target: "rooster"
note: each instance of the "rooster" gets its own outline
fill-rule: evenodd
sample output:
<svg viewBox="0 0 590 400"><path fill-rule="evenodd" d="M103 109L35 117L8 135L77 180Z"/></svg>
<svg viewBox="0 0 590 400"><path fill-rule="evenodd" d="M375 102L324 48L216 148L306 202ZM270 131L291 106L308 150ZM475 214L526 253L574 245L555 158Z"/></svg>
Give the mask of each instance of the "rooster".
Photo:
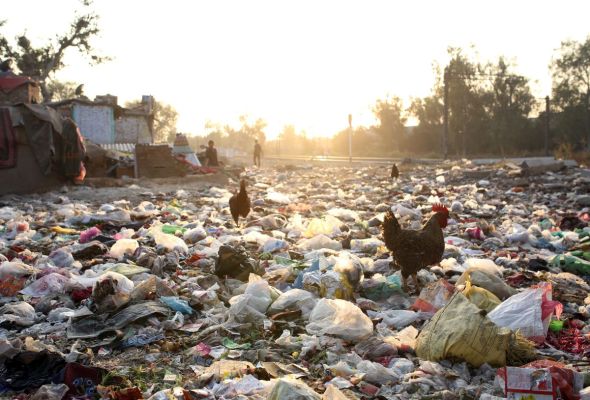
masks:
<svg viewBox="0 0 590 400"><path fill-rule="evenodd" d="M240 183L240 191L232 196L229 200L229 205L231 214L237 226L240 216L246 218L250 211L251 207L250 200L246 191L246 187L245 180L242 179Z"/></svg>
<svg viewBox="0 0 590 400"><path fill-rule="evenodd" d="M391 174L390 175L391 179L398 179L399 177L399 171L397 165L394 163L391 170Z"/></svg>
<svg viewBox="0 0 590 400"><path fill-rule="evenodd" d="M410 275L413 277L417 291L419 292L419 283L417 277L418 271L431 265L439 263L441 261L445 246L443 233L442 229L446 227L448 222L449 212L447 208L440 204L435 204L432 208L433 214L421 230L409 230L401 228L394 214L391 210L386 213L382 227L383 235L386 246L392 253L393 258L396 264L401 268L403 288L407 292L407 279Z"/></svg>

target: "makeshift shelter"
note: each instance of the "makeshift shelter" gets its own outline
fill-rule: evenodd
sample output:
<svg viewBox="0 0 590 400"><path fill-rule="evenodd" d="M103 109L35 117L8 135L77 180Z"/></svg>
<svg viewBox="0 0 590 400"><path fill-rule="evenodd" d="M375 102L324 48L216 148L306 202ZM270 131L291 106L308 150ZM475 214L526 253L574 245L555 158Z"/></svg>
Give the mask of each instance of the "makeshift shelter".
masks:
<svg viewBox="0 0 590 400"><path fill-rule="evenodd" d="M6 72L4 73L0 73L0 105L9 105L21 103L41 103L41 96L40 87L38 83L29 77L16 75L11 72Z"/></svg>
<svg viewBox="0 0 590 400"><path fill-rule="evenodd" d="M76 124L69 118L64 119L54 110L44 105L34 104L20 104L14 106L0 107L0 183L0 194L17 193L23 193L48 190L69 180L79 181L85 177L85 171L83 163L85 155L85 149L82 137Z"/></svg>

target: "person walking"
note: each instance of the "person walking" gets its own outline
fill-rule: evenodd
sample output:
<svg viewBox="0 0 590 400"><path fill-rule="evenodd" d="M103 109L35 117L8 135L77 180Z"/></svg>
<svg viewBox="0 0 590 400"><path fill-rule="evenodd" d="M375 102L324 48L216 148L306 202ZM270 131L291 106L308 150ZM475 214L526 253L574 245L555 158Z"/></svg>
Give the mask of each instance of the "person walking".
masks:
<svg viewBox="0 0 590 400"><path fill-rule="evenodd" d="M260 145L258 140L256 139L255 141L253 157L254 161L254 164L258 167L260 167L262 150L261 145Z"/></svg>

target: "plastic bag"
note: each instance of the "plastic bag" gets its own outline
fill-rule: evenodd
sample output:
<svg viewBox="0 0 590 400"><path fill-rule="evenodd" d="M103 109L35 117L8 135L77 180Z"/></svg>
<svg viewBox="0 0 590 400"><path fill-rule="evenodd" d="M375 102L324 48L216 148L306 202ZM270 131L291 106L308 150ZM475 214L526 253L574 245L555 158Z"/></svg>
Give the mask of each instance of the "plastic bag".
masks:
<svg viewBox="0 0 590 400"><path fill-rule="evenodd" d="M342 339L352 341L364 339L373 333L373 325L371 320L362 312L360 308L348 301L337 299L320 299L316 305L310 315L309 322L306 327L308 333L314 335L330 335L338 337Z"/></svg>
<svg viewBox="0 0 590 400"><path fill-rule="evenodd" d="M111 279L117 282L117 286L116 289L118 293L130 294L133 290L135 285L132 281L123 275L119 273L112 271L108 271L101 274L96 274L91 271L86 271L85 275L79 276L72 276L72 281L73 281L85 287L95 287L97 283L103 282L108 279Z"/></svg>
<svg viewBox="0 0 590 400"><path fill-rule="evenodd" d="M120 239L112 246L109 255L114 258L121 260L123 259L125 255L132 255L139 246L138 240L133 239Z"/></svg>
<svg viewBox="0 0 590 400"><path fill-rule="evenodd" d="M275 384L267 399L268 400L321 400L321 396L314 391L302 381L289 378L280 378Z"/></svg>
<svg viewBox="0 0 590 400"><path fill-rule="evenodd" d="M267 313L271 316L280 312L294 310L301 310L303 318L307 319L315 306L317 301L310 292L300 289L292 289L281 294L272 304L269 308Z"/></svg>
<svg viewBox="0 0 590 400"><path fill-rule="evenodd" d="M438 311L422 330L416 342L416 355L422 359L433 361L439 361L447 359L456 359L463 360L476 367L486 363L498 367L506 365L506 353L508 349L512 332L508 329L499 327L484 316L479 308L473 304L461 293L455 293L445 307Z"/></svg>
<svg viewBox="0 0 590 400"><path fill-rule="evenodd" d="M328 236L321 234L308 239L303 240L297 244L301 249L306 251L322 249L325 248L335 250L342 250L342 244L338 241L330 239Z"/></svg>
<svg viewBox="0 0 590 400"><path fill-rule="evenodd" d="M184 233L183 238L186 243L193 244L198 242L202 240L206 237L207 237L207 233L203 227L201 226L188 230Z"/></svg>
<svg viewBox="0 0 590 400"><path fill-rule="evenodd" d="M379 248L384 246L384 242L378 239L374 238L369 238L365 239L355 239L351 240L351 249L354 251L370 254L374 254Z"/></svg>
<svg viewBox="0 0 590 400"><path fill-rule="evenodd" d="M229 313L239 322L244 322L259 321L265 319L265 314L272 301L271 291L267 281L256 275L250 273L249 281L244 294L232 297L229 301L230 305Z"/></svg>
<svg viewBox="0 0 590 400"><path fill-rule="evenodd" d="M341 232L340 227L342 223L339 219L331 215L327 215L322 218L315 218L310 221L305 228L303 235L304 237L309 238L313 237L317 235L322 234L331 237L340 236Z"/></svg>
<svg viewBox="0 0 590 400"><path fill-rule="evenodd" d="M20 293L34 297L42 297L51 294L58 294L65 293L65 289L66 285L69 281L69 279L60 274L56 273L51 273L38 279L30 284L20 291Z"/></svg>
<svg viewBox="0 0 590 400"><path fill-rule="evenodd" d="M328 271L320 276L320 290L319 292L321 297L332 299L336 299L353 300L353 289L344 276L338 272L334 271Z"/></svg>
<svg viewBox="0 0 590 400"><path fill-rule="evenodd" d="M17 277L22 277L32 275L38 272L39 270L33 267L23 263L15 261L5 261L0 264L0 280L8 278Z"/></svg>
<svg viewBox="0 0 590 400"><path fill-rule="evenodd" d="M333 208L329 210L328 209L328 214L339 219L347 221L358 221L360 218L358 214L358 213L349 209L339 208Z"/></svg>
<svg viewBox="0 0 590 400"><path fill-rule="evenodd" d="M384 300L396 293L402 293L401 282L400 276L395 274L391 275L386 278L379 274L369 279L365 279L362 283L362 295L368 299L376 301Z"/></svg>
<svg viewBox="0 0 590 400"><path fill-rule="evenodd" d="M465 270L469 269L476 270L484 271L490 274L492 274L501 278L502 276L502 272L501 268L497 265L492 260L479 258L468 258L464 263Z"/></svg>
<svg viewBox="0 0 590 400"><path fill-rule="evenodd" d="M49 258L51 259L55 266L62 268L67 268L71 267L74 262L74 258L70 252L70 251L64 248L60 248L55 250L50 253Z"/></svg>
<svg viewBox="0 0 590 400"><path fill-rule="evenodd" d="M485 289L473 286L469 280L466 280L465 288L462 293L474 304L479 308L489 312L501 303L501 300L497 298L494 294Z"/></svg>
<svg viewBox="0 0 590 400"><path fill-rule="evenodd" d="M288 195L281 193L275 191L269 190L266 196L266 200L273 203L284 204L290 204L291 200Z"/></svg>
<svg viewBox="0 0 590 400"><path fill-rule="evenodd" d="M322 396L322 400L348 400L348 399L336 386L329 384L328 384L326 390Z"/></svg>
<svg viewBox="0 0 590 400"><path fill-rule="evenodd" d="M508 285L500 278L496 275L485 271L472 268L468 268L458 279L455 285L458 286L466 283L468 276L471 284L487 290L497 296L500 300L504 300L518 292Z"/></svg>
<svg viewBox="0 0 590 400"><path fill-rule="evenodd" d="M365 374L364 380L371 383L382 385L389 384L387 383L395 384L399 381L399 377L393 370L389 369L378 363L366 360L362 360L356 367L358 371Z"/></svg>
<svg viewBox="0 0 590 400"><path fill-rule="evenodd" d="M260 250L263 252L271 253L287 249L289 246L288 242L285 241L280 239L273 238L269 238L261 247Z"/></svg>
<svg viewBox="0 0 590 400"><path fill-rule="evenodd" d="M443 279L441 279L436 282L430 284L423 289L422 290L418 298L412 306L413 310L433 313L444 307L453 294L455 289L450 283Z"/></svg>
<svg viewBox="0 0 590 400"><path fill-rule="evenodd" d="M165 304L173 310L185 314L191 315L194 311L190 306L186 300L179 299L178 297L172 296L162 296L159 300Z"/></svg>
<svg viewBox="0 0 590 400"><path fill-rule="evenodd" d="M420 318L420 313L408 310L386 310L379 312L368 310L367 313L371 318L382 318L383 323L384 323L390 327L394 327L396 329L401 329L411 324Z"/></svg>
<svg viewBox="0 0 590 400"><path fill-rule="evenodd" d="M548 330L552 315L555 313L559 319L563 306L558 301L552 301L552 288L550 283L542 283L517 294L511 297L492 310L488 315L489 319L499 326L509 328L514 331L518 331L523 335L529 339L540 343L544 342Z"/></svg>
<svg viewBox="0 0 590 400"><path fill-rule="evenodd" d="M217 260L215 266L215 274L222 279L228 276L245 282L249 279L249 275L257 270L257 265L255 260L250 257L242 246L235 248L223 245L219 247Z"/></svg>
<svg viewBox="0 0 590 400"><path fill-rule="evenodd" d="M35 393L35 394L30 397L30 400L61 400L64 396L69 390L69 388L66 384L60 383L62 384L47 384L40 387Z"/></svg>
<svg viewBox="0 0 590 400"><path fill-rule="evenodd" d="M81 231L79 239L79 243L84 244L82 243L87 243L93 240L94 238L102 233L100 229L96 227L92 227L82 232Z"/></svg>
<svg viewBox="0 0 590 400"><path fill-rule="evenodd" d="M21 326L29 326L34 324L36 316L35 310L29 303L22 301L20 302L15 302L6 304L0 307L0 323L7 321L14 323Z"/></svg>

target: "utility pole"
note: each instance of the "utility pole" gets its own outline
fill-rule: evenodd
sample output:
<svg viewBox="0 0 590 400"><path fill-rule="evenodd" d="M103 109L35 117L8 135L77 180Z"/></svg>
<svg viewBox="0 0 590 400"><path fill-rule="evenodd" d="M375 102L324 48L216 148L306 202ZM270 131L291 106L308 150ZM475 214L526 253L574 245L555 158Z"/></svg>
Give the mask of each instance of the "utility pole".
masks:
<svg viewBox="0 0 590 400"><path fill-rule="evenodd" d="M349 163L352 164L352 114L349 114L348 116L349 130L349 141L348 145L349 149Z"/></svg>
<svg viewBox="0 0 590 400"><path fill-rule="evenodd" d="M546 110L545 127L544 148L544 152L547 157L549 154L549 149L550 127L550 100L549 96L546 96L545 99Z"/></svg>
<svg viewBox="0 0 590 400"><path fill-rule="evenodd" d="M448 157L448 128L449 106L448 102L449 86L449 71L448 66L444 69L443 83L444 95L443 100L444 104L443 125L444 132L443 130L442 146L443 158L446 160Z"/></svg>

